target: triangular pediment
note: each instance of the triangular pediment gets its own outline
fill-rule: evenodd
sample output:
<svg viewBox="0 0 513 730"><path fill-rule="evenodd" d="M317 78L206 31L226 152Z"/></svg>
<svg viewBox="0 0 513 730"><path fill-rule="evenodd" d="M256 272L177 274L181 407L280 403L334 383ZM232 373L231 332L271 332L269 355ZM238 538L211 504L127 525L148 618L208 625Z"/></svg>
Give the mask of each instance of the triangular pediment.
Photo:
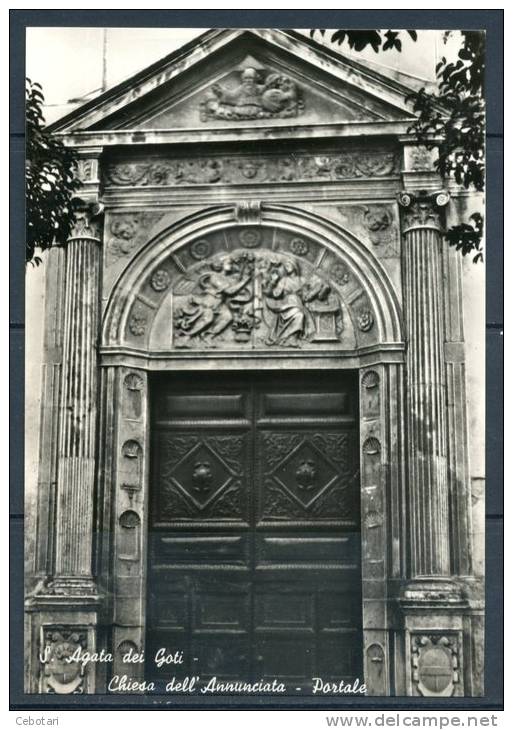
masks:
<svg viewBox="0 0 513 730"><path fill-rule="evenodd" d="M310 125L397 121L412 118L405 99L409 89L369 68L332 52L307 38L290 31L264 30L257 31L225 30L207 32L188 45L81 107L53 125L54 130L64 132L83 130L143 130L194 129L286 125Z"/></svg>

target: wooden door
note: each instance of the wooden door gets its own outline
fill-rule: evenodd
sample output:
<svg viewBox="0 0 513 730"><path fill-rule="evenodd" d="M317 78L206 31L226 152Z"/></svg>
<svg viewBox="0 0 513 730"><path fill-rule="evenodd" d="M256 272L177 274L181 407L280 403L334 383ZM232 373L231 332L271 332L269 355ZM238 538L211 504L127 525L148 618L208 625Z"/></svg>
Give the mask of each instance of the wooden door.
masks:
<svg viewBox="0 0 513 730"><path fill-rule="evenodd" d="M290 372L261 374L209 373L155 377L152 387L152 437L147 626L147 678L164 682L172 676L199 675L205 682L215 675L219 681L256 681L262 678L282 680L292 694L310 689L312 677L353 682L361 673L362 652L357 390L355 374ZM183 651L184 664L157 669L151 658L160 647Z"/></svg>

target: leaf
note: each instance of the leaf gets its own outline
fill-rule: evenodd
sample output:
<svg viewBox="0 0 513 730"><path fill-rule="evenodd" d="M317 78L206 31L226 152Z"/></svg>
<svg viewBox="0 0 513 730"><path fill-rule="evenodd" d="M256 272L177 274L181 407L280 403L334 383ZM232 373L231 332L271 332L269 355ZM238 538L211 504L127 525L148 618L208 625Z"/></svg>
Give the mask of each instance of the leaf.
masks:
<svg viewBox="0 0 513 730"><path fill-rule="evenodd" d="M465 256L474 253L473 259L473 263L477 263L484 260L481 244L482 244L484 221L483 216L478 212L472 214L469 218L473 223L473 225L463 223L453 226L447 230L444 236L450 246L453 246Z"/></svg>
<svg viewBox="0 0 513 730"><path fill-rule="evenodd" d="M395 48L400 51L402 45L400 40L398 39L399 33L389 30L385 34L386 41L383 47L383 51L387 50L391 48Z"/></svg>
<svg viewBox="0 0 513 730"><path fill-rule="evenodd" d="M45 250L57 243L64 243L69 235L73 221L71 203L74 192L80 184L74 174L76 163L76 156L73 150L64 146L61 141L53 137L45 131L42 109L44 98L40 84L27 79L26 86L26 261L37 264L41 259L34 254L37 249Z"/></svg>

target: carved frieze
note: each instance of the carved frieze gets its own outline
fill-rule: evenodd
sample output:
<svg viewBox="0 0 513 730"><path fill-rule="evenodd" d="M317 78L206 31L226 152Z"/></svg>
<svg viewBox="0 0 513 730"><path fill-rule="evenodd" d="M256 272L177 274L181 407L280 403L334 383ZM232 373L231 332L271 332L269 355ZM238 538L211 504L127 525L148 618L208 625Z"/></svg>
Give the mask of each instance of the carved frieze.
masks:
<svg viewBox="0 0 513 730"><path fill-rule="evenodd" d="M87 631L81 628L57 626L43 627L43 632L41 652L42 668L42 691L51 694L81 694L87 691L86 684L86 672L82 662L70 660L77 649L87 650Z"/></svg>
<svg viewBox="0 0 513 730"><path fill-rule="evenodd" d="M206 160L202 159L165 158L154 161L114 162L108 165L105 174L105 185L125 187L209 185L260 183L276 183L310 181L336 181L352 179L378 178L398 175L400 170L398 154L393 151L368 149L350 150L337 154L328 153L283 155L214 157Z"/></svg>
<svg viewBox="0 0 513 730"><path fill-rule="evenodd" d="M254 68L247 68L239 72L240 76L233 85L229 85L216 83L210 88L200 106L200 119L205 122L211 119L224 120L253 120L275 118L285 118L296 117L303 111L304 105L301 91L296 84L287 76L274 72L258 70Z"/></svg>
<svg viewBox="0 0 513 730"><path fill-rule="evenodd" d="M458 638L457 634L413 634L411 640L412 678L418 693L423 696L431 696L446 697L461 693L459 689L459 657Z"/></svg>

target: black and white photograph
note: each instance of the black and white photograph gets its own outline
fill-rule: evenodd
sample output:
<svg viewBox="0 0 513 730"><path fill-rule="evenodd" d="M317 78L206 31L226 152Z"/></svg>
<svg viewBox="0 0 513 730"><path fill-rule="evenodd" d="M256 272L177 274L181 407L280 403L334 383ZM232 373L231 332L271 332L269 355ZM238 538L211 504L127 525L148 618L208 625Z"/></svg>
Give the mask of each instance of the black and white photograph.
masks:
<svg viewBox="0 0 513 730"><path fill-rule="evenodd" d="M365 28L119 27L35 26L26 28L26 157L24 593L24 694L67 709L103 698L135 705L263 706L364 706L374 698L408 698L412 708L485 696L485 415L486 410L485 73L488 39L484 29L377 28Z"/></svg>

